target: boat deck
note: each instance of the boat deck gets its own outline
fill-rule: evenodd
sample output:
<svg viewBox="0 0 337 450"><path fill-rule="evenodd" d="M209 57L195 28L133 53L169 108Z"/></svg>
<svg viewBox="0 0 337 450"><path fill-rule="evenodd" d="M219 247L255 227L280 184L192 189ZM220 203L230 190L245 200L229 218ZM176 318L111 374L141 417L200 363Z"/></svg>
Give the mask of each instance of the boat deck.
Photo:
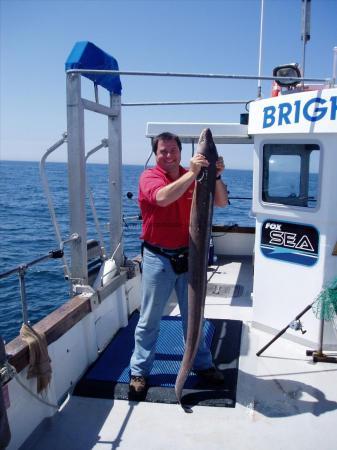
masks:
<svg viewBox="0 0 337 450"><path fill-rule="evenodd" d="M252 269L251 258L236 257L219 259L217 266L211 267L208 275L209 283L205 313L205 317L243 320L243 325L236 408L222 408L202 406L194 406L192 414L186 414L178 405L88 398L70 396L60 412L50 419L44 421L21 448L38 450L51 449L149 449L212 449L278 450L297 450L299 445L306 450L317 449L331 450L336 448L337 435L334 428L337 422L336 365L327 363L314 363L305 354L305 347L280 337L261 357L256 357L256 353L272 336L252 326ZM169 304L169 310L174 316L178 313L175 305Z"/></svg>

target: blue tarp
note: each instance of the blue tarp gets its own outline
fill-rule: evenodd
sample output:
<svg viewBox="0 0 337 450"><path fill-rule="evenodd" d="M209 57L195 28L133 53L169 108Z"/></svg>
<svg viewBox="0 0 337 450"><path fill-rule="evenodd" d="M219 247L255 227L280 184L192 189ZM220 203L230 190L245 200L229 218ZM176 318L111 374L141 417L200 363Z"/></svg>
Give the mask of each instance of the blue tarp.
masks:
<svg viewBox="0 0 337 450"><path fill-rule="evenodd" d="M87 41L80 41L75 44L65 64L65 70L74 69L88 69L111 70L119 70L118 64L116 59L109 55L92 43ZM103 75L95 74L84 74L82 75L111 92L118 95L121 95L122 86L119 75L113 75L107 74Z"/></svg>

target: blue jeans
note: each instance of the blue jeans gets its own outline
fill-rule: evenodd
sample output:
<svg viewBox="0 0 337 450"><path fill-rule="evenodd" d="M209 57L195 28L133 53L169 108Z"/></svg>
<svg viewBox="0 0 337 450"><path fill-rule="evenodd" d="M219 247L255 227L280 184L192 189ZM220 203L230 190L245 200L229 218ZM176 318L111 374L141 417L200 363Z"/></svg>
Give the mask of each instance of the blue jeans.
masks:
<svg viewBox="0 0 337 450"><path fill-rule="evenodd" d="M143 260L142 289L142 300L139 321L135 331L135 349L130 362L131 374L141 376L148 376L151 370L155 356L155 347L159 331L161 318L168 300L174 288L175 289L182 319L184 337L186 338L188 309L188 296L187 292L188 282L188 273L177 275L173 270L171 264L168 258L154 253L144 247ZM205 344L204 334L202 334L198 350L194 362L194 370L202 370L213 366L212 357L210 351Z"/></svg>

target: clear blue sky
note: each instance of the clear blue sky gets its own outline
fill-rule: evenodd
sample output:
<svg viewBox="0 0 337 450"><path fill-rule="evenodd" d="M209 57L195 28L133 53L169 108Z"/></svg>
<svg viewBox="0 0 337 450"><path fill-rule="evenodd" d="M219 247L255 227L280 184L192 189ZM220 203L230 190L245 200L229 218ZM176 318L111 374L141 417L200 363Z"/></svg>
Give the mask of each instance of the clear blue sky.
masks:
<svg viewBox="0 0 337 450"><path fill-rule="evenodd" d="M168 0L147 1L89 0L24 0L1 0L1 160L39 160L44 150L57 141L66 127L65 77L64 63L76 41L89 40L116 58L122 70L194 72L257 75L258 67L260 0ZM224 100L256 98L256 82L241 81L122 77L122 101ZM123 108L123 163L143 164L149 152L149 142L144 136L147 121L238 122L242 107L218 106L196 106L192 107L173 107ZM274 66L302 60L301 25L301 0L265 0L265 19L262 75L271 75ZM312 0L311 41L307 44L306 76L323 78L332 76L332 48L337 45L337 0ZM224 156L228 168L251 168L252 150L239 146L231 150L224 146L219 149ZM86 116L86 134L89 149L108 134L104 117L96 118L89 112ZM52 160L61 162L66 159L65 150L61 150ZM270 96L270 81L262 84L264 97ZM103 151L94 161L103 163L106 159ZM190 154L190 148L184 146L184 163ZM85 92L89 92L89 86L85 85Z"/></svg>

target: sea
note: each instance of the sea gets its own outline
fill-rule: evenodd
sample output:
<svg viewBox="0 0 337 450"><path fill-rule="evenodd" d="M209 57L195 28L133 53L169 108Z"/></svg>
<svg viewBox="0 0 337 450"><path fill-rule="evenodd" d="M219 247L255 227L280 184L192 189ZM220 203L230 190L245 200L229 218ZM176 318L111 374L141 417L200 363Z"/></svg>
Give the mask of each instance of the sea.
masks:
<svg viewBox="0 0 337 450"><path fill-rule="evenodd" d="M58 248L53 226L41 182L38 162L0 161L0 274L37 259ZM53 311L69 299L69 283L65 280L61 260L48 260L29 267L25 275L25 284L29 319L32 325ZM213 224L228 225L255 226L255 221L251 215L252 171L226 169L223 177L229 188L230 205L225 208L214 208ZM138 217L140 212L137 201L139 177L144 168L138 165L124 165L122 169L123 197L123 245L125 254L129 259L140 253L140 239L141 222ZM0 280L0 334L6 343L19 334L22 323L22 313L18 273L5 278ZM53 204L63 240L69 238L68 176L66 163L47 163L46 170ZM108 226L109 218L108 191L108 166L104 164L88 164L87 169L88 184L93 196L105 247L109 250ZM88 202L87 218L88 228L88 239L99 239L93 216Z"/></svg>

